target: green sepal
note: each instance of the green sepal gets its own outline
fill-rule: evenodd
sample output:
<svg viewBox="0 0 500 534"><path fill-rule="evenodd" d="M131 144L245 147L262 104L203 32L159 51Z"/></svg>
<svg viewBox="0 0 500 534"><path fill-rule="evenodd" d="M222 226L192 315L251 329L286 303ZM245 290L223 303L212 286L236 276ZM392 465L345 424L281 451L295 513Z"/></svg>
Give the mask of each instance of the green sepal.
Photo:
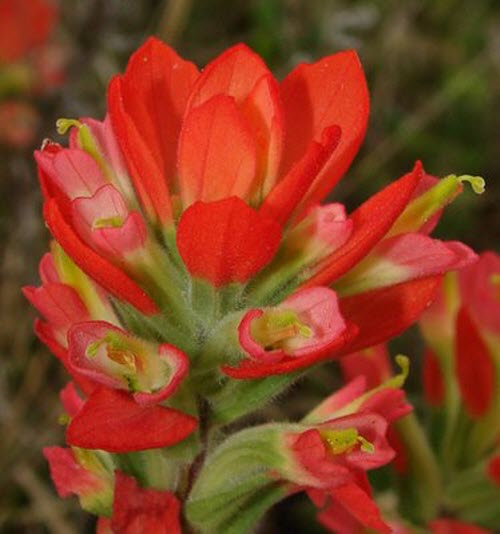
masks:
<svg viewBox="0 0 500 534"><path fill-rule="evenodd" d="M232 517L226 522L222 522L218 531L213 531L213 534L217 534L220 532L227 534L243 534L253 532L259 521L264 515L273 505L287 497L288 493L286 487L278 483L270 484L258 492L253 494L242 503L236 517Z"/></svg>
<svg viewBox="0 0 500 534"><path fill-rule="evenodd" d="M271 473L286 470L287 458L282 442L283 432L295 425L268 424L244 430L231 436L218 447L207 458L191 491L186 504L186 514L189 521L203 533L228 532L227 527L234 524L240 518L243 524L247 525L256 520L256 516L264 513L276 500L276 495L259 503L259 495L265 495L265 490L276 484ZM249 510L247 519L241 518L248 503L253 503ZM284 497L286 492L278 493ZM232 532L238 532L233 528Z"/></svg>
<svg viewBox="0 0 500 534"><path fill-rule="evenodd" d="M180 465L177 465L168 458L168 449L151 449L149 450L132 452L123 454L115 454L114 458L120 470L132 476L138 480L141 486L153 488L159 490L174 490L179 474Z"/></svg>
<svg viewBox="0 0 500 534"><path fill-rule="evenodd" d="M177 325L170 322L163 314L152 316L146 316L137 311L135 308L127 303L112 299L113 306L122 323L127 330L136 335L147 340L157 343L169 343L188 353L196 349L195 340L185 334Z"/></svg>
<svg viewBox="0 0 500 534"><path fill-rule="evenodd" d="M219 392L208 399L211 405L214 423L224 425L234 421L263 407L267 404L273 401L288 388L305 374L303 371L293 373L268 377L262 379L252 380L228 380Z"/></svg>

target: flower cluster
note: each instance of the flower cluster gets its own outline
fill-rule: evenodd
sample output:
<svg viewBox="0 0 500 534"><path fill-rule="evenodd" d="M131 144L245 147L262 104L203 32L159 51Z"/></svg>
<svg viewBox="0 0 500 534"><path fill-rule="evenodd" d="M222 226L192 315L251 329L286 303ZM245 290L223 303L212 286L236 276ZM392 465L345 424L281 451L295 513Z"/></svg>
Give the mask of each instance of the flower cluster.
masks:
<svg viewBox="0 0 500 534"><path fill-rule="evenodd" d="M238 432L224 441L223 427L264 404L315 365L386 341L409 327L431 303L444 273L471 265L478 257L465 245L429 237L444 207L470 182L477 192L484 187L481 178L451 175L440 180L426 173L421 163L348 214L340 203L319 204L347 170L363 139L370 105L364 75L355 51L340 52L312 64L300 64L279 84L259 57L243 44L230 48L201 70L152 37L131 58L124 74L113 77L108 88L108 112L103 121L87 118L59 120L59 133L69 132L69 148L47 140L36 154L44 200L44 217L54 240L40 267L41 287L25 287L25 295L44 317L35 323L36 332L63 364L74 382L62 392L68 449L48 448L46 453L59 494L77 493L84 508L104 518L99 527L119 532L176 532L183 520L207 532L243 532L274 502L293 492L305 490L320 508L322 521L329 525L360 525L382 532L388 531L371 498L365 472L390 462L395 455L386 438L389 424L409 411L400 390L401 378L388 378L385 384L365 393L366 383L356 379L297 424L275 423Z"/></svg>

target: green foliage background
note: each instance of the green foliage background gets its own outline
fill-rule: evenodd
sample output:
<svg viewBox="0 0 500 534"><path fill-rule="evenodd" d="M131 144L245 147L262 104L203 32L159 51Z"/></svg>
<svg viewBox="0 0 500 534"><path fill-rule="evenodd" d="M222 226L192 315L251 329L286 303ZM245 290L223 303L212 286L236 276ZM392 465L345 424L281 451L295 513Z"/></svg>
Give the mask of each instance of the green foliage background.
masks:
<svg viewBox="0 0 500 534"><path fill-rule="evenodd" d="M497 248L500 234L499 196L500 148L500 3L493 0L357 0L142 0L73 0L61 2L62 18L56 34L69 53L67 82L60 90L35 102L42 115L37 146L46 135L56 139L55 120L59 117L90 116L103 117L106 84L112 74L123 69L128 55L152 32L176 47L181 54L202 66L232 43L244 41L262 55L278 77L283 77L299 61L311 61L344 48L357 48L365 67L373 101L368 135L357 160L331 197L353 208L378 189L409 170L416 159L422 159L428 172L440 176L455 173L481 174L487 180L487 193L480 198L466 193L445 214L437 232L440 237L463 240L478 250ZM0 532L92 532L92 521L80 513L75 500L59 501L51 487L41 452L42 446L62 443L62 430L57 424L58 407L57 393L65 378L54 359L34 338L30 330L34 314L20 294L19 286L38 282L35 269L49 239L41 220L41 203L31 153L34 147L19 151L0 147ZM339 384L336 366L327 364L287 395L286 409L278 404L268 409L265 418L297 417ZM263 533L323 532L314 525L312 512L299 497L274 509L259 530ZM419 392L418 357L420 349L416 336L410 333L395 346L413 357L412 396Z"/></svg>

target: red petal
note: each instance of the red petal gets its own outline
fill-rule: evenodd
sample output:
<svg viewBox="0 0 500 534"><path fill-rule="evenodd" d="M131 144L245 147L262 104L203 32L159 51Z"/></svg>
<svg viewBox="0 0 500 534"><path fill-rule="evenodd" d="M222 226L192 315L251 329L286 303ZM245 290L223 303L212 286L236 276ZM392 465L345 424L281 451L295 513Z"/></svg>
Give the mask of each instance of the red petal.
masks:
<svg viewBox="0 0 500 534"><path fill-rule="evenodd" d="M214 96L219 94L233 96L239 105L250 93L261 77L270 73L262 59L244 44L239 44L227 50L206 66L194 87L187 107L191 109L204 103Z"/></svg>
<svg viewBox="0 0 500 534"><path fill-rule="evenodd" d="M320 142L312 141L303 157L297 161L286 175L271 191L264 201L261 208L262 213L273 218L282 224L286 222L309 189L311 184L339 143L341 136L341 131L336 125L323 130Z"/></svg>
<svg viewBox="0 0 500 534"><path fill-rule="evenodd" d="M135 403L129 395L123 392L104 388L100 388L94 391L78 414L73 418L67 428L66 435L68 444L79 447L90 449L101 449L110 452L127 452L157 448L173 445L183 440L195 430L198 422L192 417L172 409L159 406L144 407Z"/></svg>
<svg viewBox="0 0 500 534"><path fill-rule="evenodd" d="M81 269L105 289L118 298L130 303L143 313L147 315L153 315L159 311L153 300L130 278L121 270L100 256L83 242L76 234L71 226L65 221L57 204L53 198L44 204L44 218L52 234L65 251Z"/></svg>
<svg viewBox="0 0 500 534"><path fill-rule="evenodd" d="M359 148L365 133L369 111L369 98L366 82L358 56L355 51L344 51L322 59L314 64L301 64L284 79L281 85L281 93L285 116L285 151L280 174L288 172L293 164L302 157L310 141L317 140L325 128L335 124L341 127L342 137L339 146L328 163L315 181L313 188L302 204L318 202L327 194L347 169Z"/></svg>
<svg viewBox="0 0 500 534"><path fill-rule="evenodd" d="M405 175L398 180L394 182L372 197L354 211L350 218L353 222L353 231L346 244L338 249L325 260L323 268L303 285L305 286L329 284L344 274L363 258L382 238L388 231L397 218L405 208L422 176L422 164L417 163L412 172Z"/></svg>
<svg viewBox="0 0 500 534"><path fill-rule="evenodd" d="M277 363L261 363L246 359L241 361L238 367L222 366L221 371L232 378L241 379L254 379L274 375L285 374L300 369L308 367L327 359L330 359L332 354L340 350L356 336L357 329L353 324L348 324L346 330L337 338L337 342L329 346L325 352L309 354L311 355L298 358L289 357L284 359Z"/></svg>
<svg viewBox="0 0 500 534"><path fill-rule="evenodd" d="M209 203L197 202L184 212L179 223L177 233L177 245L181 256L191 275L205 279L217 286L232 282L244 283L271 261L279 245L281 237L281 227L274 221L262 216L237 196Z"/></svg>
<svg viewBox="0 0 500 534"><path fill-rule="evenodd" d="M441 277L430 277L409 282L340 299L340 305L341 313L344 318L358 326L359 332L356 338L341 350L341 354L348 354L386 341L399 334L411 325L432 302L441 282Z"/></svg>
<svg viewBox="0 0 500 534"><path fill-rule="evenodd" d="M485 414L490 407L495 390L495 367L490 353L487 346L481 337L477 328L466 308L461 308L458 314L456 322L455 352L457 360L456 365L457 376L461 392L466 409L474 417L479 417Z"/></svg>
<svg viewBox="0 0 500 534"><path fill-rule="evenodd" d="M166 491L161 491L139 487L135 479L117 471L115 475L115 489L111 527L113 532L117 534L137 534L141 533L160 534L181 534L180 519L180 503L173 493Z"/></svg>
<svg viewBox="0 0 500 534"><path fill-rule="evenodd" d="M234 195L244 199L248 198L256 177L256 146L252 131L240 113L233 98L222 95L217 95L205 103L189 112L184 121L179 142L179 160L178 164L182 202L185 208L197 200L212 201ZM227 136L230 132L230 142Z"/></svg>
<svg viewBox="0 0 500 534"><path fill-rule="evenodd" d="M157 39L151 38L133 54L128 64L126 72L120 80L116 79L110 84L108 103L111 119L134 180L134 185L145 190L161 219L165 218L168 202L167 184L174 182L175 174L177 143L182 119L190 91L199 73L195 65L182 59L169 47ZM151 175L153 169L158 172ZM156 197L159 192L162 196Z"/></svg>
<svg viewBox="0 0 500 534"><path fill-rule="evenodd" d="M440 406L444 400L445 387L439 362L434 352L429 349L426 349L423 362L422 375L423 388L425 397L428 403L433 406Z"/></svg>

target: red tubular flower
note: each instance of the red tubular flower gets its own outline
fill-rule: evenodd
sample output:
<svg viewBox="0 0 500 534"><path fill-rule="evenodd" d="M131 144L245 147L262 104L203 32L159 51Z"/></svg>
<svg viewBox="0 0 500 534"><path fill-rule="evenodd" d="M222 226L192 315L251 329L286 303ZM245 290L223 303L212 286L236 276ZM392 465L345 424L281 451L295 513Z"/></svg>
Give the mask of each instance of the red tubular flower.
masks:
<svg viewBox="0 0 500 534"><path fill-rule="evenodd" d="M59 496L65 498L73 494L78 496L83 508L96 514L105 513L110 506L112 501L113 473L109 471L108 466L97 456L92 452L75 449L56 447L45 447L43 453L49 463L51 476Z"/></svg>
<svg viewBox="0 0 500 534"><path fill-rule="evenodd" d="M257 309L248 311L243 318L239 326L239 338L242 348L253 361L273 363L278 362L288 357L298 358L324 354L329 351L331 347L338 343L338 339L345 331L347 327L339 312L337 298L334 292L326 288L312 288L299 291L286 299L278 307L267 310Z"/></svg>
<svg viewBox="0 0 500 534"><path fill-rule="evenodd" d="M143 341L108 323L101 321L90 321L75 324L68 333L69 361L74 371L97 383L113 388L132 392L134 400L142 405L156 404L172 395L188 371L188 360L186 355L171 345L163 344L159 346Z"/></svg>
<svg viewBox="0 0 500 534"><path fill-rule="evenodd" d="M404 393L400 388L406 374L404 370L402 375L390 379L381 386L366 392L366 379L359 376L324 401L305 417L302 423L310 426L309 430L287 436L287 444L291 449L294 463L287 477L306 489L312 500L321 511L318 515L319 521L333 532L363 532L367 527L380 532L390 532L372 498L365 472L389 463L396 455L385 437L391 422L407 414L412 409L405 401Z"/></svg>
<svg viewBox="0 0 500 534"><path fill-rule="evenodd" d="M115 487L115 495L113 505L113 512L111 520L111 531L118 534L135 534L141 532L148 532L156 534L181 534L180 517L180 503L173 493L166 491L160 491L139 487L134 478L117 471L115 475L116 480Z"/></svg>

